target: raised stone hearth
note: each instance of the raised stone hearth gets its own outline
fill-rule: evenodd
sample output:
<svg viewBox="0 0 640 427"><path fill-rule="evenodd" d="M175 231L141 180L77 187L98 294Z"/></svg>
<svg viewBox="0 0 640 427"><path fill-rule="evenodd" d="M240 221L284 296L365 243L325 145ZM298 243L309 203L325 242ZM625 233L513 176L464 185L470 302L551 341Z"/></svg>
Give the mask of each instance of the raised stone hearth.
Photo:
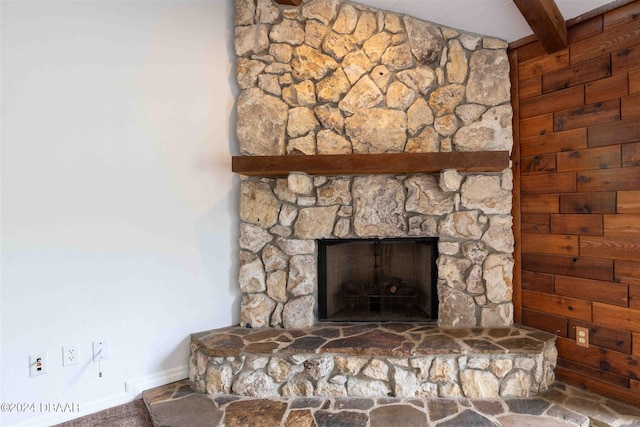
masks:
<svg viewBox="0 0 640 427"><path fill-rule="evenodd" d="M492 398L497 397L526 397L547 389L554 380L553 369L556 363L555 335L523 327L494 328L443 329L430 325L410 323L359 324L326 324L304 329L290 329L229 327L193 335L190 363L190 379L199 391L215 395L228 393L261 398L280 396L349 396L414 398L441 397Z"/></svg>

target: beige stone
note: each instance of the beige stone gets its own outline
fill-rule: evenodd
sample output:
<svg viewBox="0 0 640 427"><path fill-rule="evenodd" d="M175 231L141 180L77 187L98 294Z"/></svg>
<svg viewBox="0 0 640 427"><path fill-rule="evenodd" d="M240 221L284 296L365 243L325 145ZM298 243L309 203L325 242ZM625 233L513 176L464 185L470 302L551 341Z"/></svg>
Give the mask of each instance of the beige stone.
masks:
<svg viewBox="0 0 640 427"><path fill-rule="evenodd" d="M408 35L412 53L420 64L425 65L431 65L439 63L441 51L444 45L444 41L442 33L439 27L431 23L419 20L408 16L404 16L403 20Z"/></svg>
<svg viewBox="0 0 640 427"><path fill-rule="evenodd" d="M391 390L388 383L381 380L365 379L357 377L348 378L347 385L348 396L375 397L388 396L391 392Z"/></svg>
<svg viewBox="0 0 640 427"><path fill-rule="evenodd" d="M259 54L267 50L269 46L269 40L268 36L269 26L262 24L254 24L256 25L244 26L237 26L235 29L235 50L237 56L245 56L253 54Z"/></svg>
<svg viewBox="0 0 640 427"><path fill-rule="evenodd" d="M454 84L441 87L432 92L429 98L429 104L438 117L453 113L455 109L461 102L465 94L465 87L458 84Z"/></svg>
<svg viewBox="0 0 640 427"><path fill-rule="evenodd" d="M290 256L304 254L311 254L315 253L315 240L291 239L284 239L280 238L276 240L277 245L281 248L284 253Z"/></svg>
<svg viewBox="0 0 640 427"><path fill-rule="evenodd" d="M512 228L512 217L509 215L489 215L489 227L485 232L482 239L486 244L494 250L499 252L503 252L508 254L513 253L515 243Z"/></svg>
<svg viewBox="0 0 640 427"><path fill-rule="evenodd" d="M238 58L236 63L237 67L237 78L240 89L247 89L255 86L258 80L258 76L262 73L266 66L263 62L244 58Z"/></svg>
<svg viewBox="0 0 640 427"><path fill-rule="evenodd" d="M437 261L438 269L438 278L444 281L449 287L460 290L464 290L466 287L465 279L467 270L471 267L472 262L464 258L459 258L452 256L440 254Z"/></svg>
<svg viewBox="0 0 640 427"><path fill-rule="evenodd" d="M233 392L240 395L253 397L256 398L266 398L278 396L276 385L271 377L268 376L265 372L259 371L250 371L252 372L243 371L238 375L233 383L232 388Z"/></svg>
<svg viewBox="0 0 640 427"><path fill-rule="evenodd" d="M293 192L297 194L306 195L311 193L314 189L312 177L305 173L299 172L292 172L288 174L287 180L288 188Z"/></svg>
<svg viewBox="0 0 640 427"><path fill-rule="evenodd" d="M211 395L220 394L228 394L231 390L231 383L233 376L232 368L228 365L224 365L216 366L210 365L207 370L205 380L206 392Z"/></svg>
<svg viewBox="0 0 640 427"><path fill-rule="evenodd" d="M364 42L363 49L372 62L378 62L382 57L382 56L390 45L391 43L391 36L385 32L381 32L371 37L371 38Z"/></svg>
<svg viewBox="0 0 640 427"><path fill-rule="evenodd" d="M330 30L330 26L326 25L319 21L313 20L307 20L305 24L305 44L306 44L315 49L320 49L325 36Z"/></svg>
<svg viewBox="0 0 640 427"><path fill-rule="evenodd" d="M404 183L407 192L407 196L405 209L409 212L415 212L423 214L436 215L442 215L453 212L454 207L453 198L453 194L446 194L440 188L434 177L429 175L419 175L407 179Z"/></svg>
<svg viewBox="0 0 640 427"><path fill-rule="evenodd" d="M389 380L389 366L383 361L379 359L375 358L362 370L362 374L369 378L387 381Z"/></svg>
<svg viewBox="0 0 640 427"><path fill-rule="evenodd" d="M239 280L240 290L244 293L253 293L262 292L266 290L265 274L264 267L260 259L257 259L252 262L241 265L239 272Z"/></svg>
<svg viewBox="0 0 640 427"><path fill-rule="evenodd" d="M326 76L330 71L335 70L338 66L337 62L332 58L306 45L297 46L294 52L291 65L293 70L293 76L299 80L305 80L310 79L319 80Z"/></svg>
<svg viewBox="0 0 640 427"><path fill-rule="evenodd" d="M279 210L279 204L269 185L266 183L251 181L242 181L240 188L240 218L242 221L257 225L266 228L273 226L277 221Z"/></svg>
<svg viewBox="0 0 640 427"><path fill-rule="evenodd" d="M480 46L480 43L483 39L479 36L474 35L470 34L460 34L459 39L464 48L470 51L474 51L475 50Z"/></svg>
<svg viewBox="0 0 640 427"><path fill-rule="evenodd" d="M398 71L405 70L414 66L414 60L411 52L411 48L408 43L392 46L386 49L381 58L381 64L386 66L391 70Z"/></svg>
<svg viewBox="0 0 640 427"><path fill-rule="evenodd" d="M352 115L358 111L375 107L381 104L383 100L383 95L377 86L368 76L364 76L356 83L342 100L338 104L339 108L347 115Z"/></svg>
<svg viewBox="0 0 640 427"><path fill-rule="evenodd" d="M338 12L338 8L341 2L340 0L315 0L304 4L302 8L302 17L309 19L314 19L319 21L326 25L328 24L336 18Z"/></svg>
<svg viewBox="0 0 640 427"><path fill-rule="evenodd" d="M356 25L358 21L358 12L354 5L348 3L344 3L341 7L332 28L336 33L345 34L351 34L355 29Z"/></svg>
<svg viewBox="0 0 640 427"><path fill-rule="evenodd" d="M262 251L262 259L264 266L266 272L272 272L278 270L286 270L288 263L288 256L278 248L271 244L267 244Z"/></svg>
<svg viewBox="0 0 640 427"><path fill-rule="evenodd" d="M270 41L277 43L286 43L292 45L300 45L304 42L305 36L304 28L300 22L290 19L283 19L281 22L273 26L269 34Z"/></svg>
<svg viewBox="0 0 640 427"><path fill-rule="evenodd" d="M474 370L466 370L460 373L460 378L465 397L471 398L496 398L499 394L499 381L494 375L489 372Z"/></svg>
<svg viewBox="0 0 640 427"><path fill-rule="evenodd" d="M509 214L512 208L511 197L511 192L501 189L501 180L499 176L479 175L473 175L467 177L461 187L461 200L462 206L469 210L476 209L482 210L485 214Z"/></svg>
<svg viewBox="0 0 640 427"><path fill-rule="evenodd" d="M326 129L329 129L341 135L344 131L344 118L339 108L332 107L328 105L322 105L314 108L314 112L321 125ZM318 141L320 138L318 134Z"/></svg>
<svg viewBox="0 0 640 427"><path fill-rule="evenodd" d="M441 135L446 137L455 134L458 129L458 121L457 117L453 114L448 114L440 117L437 117L434 121L434 129Z"/></svg>
<svg viewBox="0 0 640 427"><path fill-rule="evenodd" d="M486 107L482 105L476 104L464 104L456 107L455 112L458 117L464 126L466 126L474 122L486 111Z"/></svg>
<svg viewBox="0 0 640 427"><path fill-rule="evenodd" d="M396 77L403 83L412 89L417 91L426 96L436 83L436 73L431 69L427 67L418 67L413 69L402 71L396 74Z"/></svg>
<svg viewBox="0 0 640 427"><path fill-rule="evenodd" d="M474 52L471 56L469 79L468 78L466 95L468 103L475 103L490 106L498 105L510 101L510 94L509 61L505 50L490 50L485 49Z"/></svg>
<svg viewBox="0 0 640 427"><path fill-rule="evenodd" d="M425 127L417 136L410 138L407 142L406 148L406 152L420 153L433 152L438 152L440 143L439 137L437 133L433 128L429 127Z"/></svg>
<svg viewBox="0 0 640 427"><path fill-rule="evenodd" d="M318 204L322 206L329 206L338 204L343 205L351 205L352 199L350 188L351 180L347 178L330 178L327 183L317 189L318 200Z"/></svg>
<svg viewBox="0 0 640 427"><path fill-rule="evenodd" d="M283 303L287 301L286 289L287 279L287 273L281 270L277 270L272 272L267 275L266 285L267 295L275 301Z"/></svg>
<svg viewBox="0 0 640 427"><path fill-rule="evenodd" d="M269 49L269 53L274 57L276 61L283 63L288 63L292 60L293 48L291 45L283 43L282 44L276 43L271 43Z"/></svg>
<svg viewBox="0 0 640 427"><path fill-rule="evenodd" d="M249 250L255 253L261 250L263 246L272 240L272 236L268 232L268 231L261 227L256 225L245 223L241 223L240 228L240 236L239 243L241 248Z"/></svg>
<svg viewBox="0 0 640 427"><path fill-rule="evenodd" d="M448 45L448 61L446 65L446 69L447 81L450 83L464 83L467 75L468 67L468 61L466 56L466 52L458 40L451 40Z"/></svg>
<svg viewBox="0 0 640 427"><path fill-rule="evenodd" d="M279 9L273 5L273 3L269 0L257 0L256 15L256 20L261 23L272 24L277 21L280 15Z"/></svg>
<svg viewBox="0 0 640 427"><path fill-rule="evenodd" d="M405 113L401 111L381 108L369 108L371 109L360 110L351 117L347 118L345 122L345 131L352 143L354 153L371 153L394 152L402 152L406 142L406 128L407 118Z"/></svg>
<svg viewBox="0 0 640 427"><path fill-rule="evenodd" d="M287 150L286 148L287 155L300 155L298 154L307 155L312 155L316 153L315 144L315 132L311 131L306 135L301 137L290 139L287 144Z"/></svg>
<svg viewBox="0 0 640 427"><path fill-rule="evenodd" d="M387 237L404 235L407 227L403 217L404 195L401 183L395 179L383 176L354 177L352 188L355 209L354 218L354 231L358 237Z"/></svg>
<svg viewBox="0 0 640 427"><path fill-rule="evenodd" d="M395 81L388 86L386 97L386 101L387 107L402 110L407 110L412 104L417 97L417 93L399 81Z"/></svg>
<svg viewBox="0 0 640 427"><path fill-rule="evenodd" d="M434 120L434 115L427 102L423 97L418 97L412 105L408 108L407 113L408 122L407 127L410 135L414 136L422 129L426 126L433 124Z"/></svg>
<svg viewBox="0 0 640 427"><path fill-rule="evenodd" d="M311 295L305 295L305 296L288 301L285 305L283 313L283 323L285 328L300 328L309 327L313 325L315 321L315 298Z"/></svg>
<svg viewBox="0 0 640 427"><path fill-rule="evenodd" d="M331 30L326 36L322 44L322 50L337 60L341 60L346 54L354 50L356 46L353 36L349 34L339 34Z"/></svg>
<svg viewBox="0 0 640 427"><path fill-rule="evenodd" d="M481 327L510 327L513 323L513 303L503 303L501 304L488 304L482 307L481 318Z"/></svg>
<svg viewBox="0 0 640 427"><path fill-rule="evenodd" d="M444 285L438 285L438 291L439 303L438 326L445 328L468 327L476 327L475 306L475 302L473 298L467 294L459 290L454 289Z"/></svg>
<svg viewBox="0 0 640 427"><path fill-rule="evenodd" d="M238 0L234 2L235 6L235 25L238 26L246 25L250 25L254 24L255 10L256 8L254 0Z"/></svg>
<svg viewBox="0 0 640 427"><path fill-rule="evenodd" d="M380 66L375 67L369 75L372 80L380 89L384 93L386 94L387 88L394 76L387 67L382 65L378 65Z"/></svg>
<svg viewBox="0 0 640 427"><path fill-rule="evenodd" d="M294 226L294 232L296 237L306 239L315 239L330 238L335 222L336 214L339 206L320 206L318 207L312 207L301 209Z"/></svg>
<svg viewBox="0 0 640 427"><path fill-rule="evenodd" d="M375 14L371 12L366 11L361 13L354 31L354 38L357 44L362 44L366 40L367 40L375 34L377 30L377 20Z"/></svg>
<svg viewBox="0 0 640 427"><path fill-rule="evenodd" d="M298 107L289 109L287 127L287 134L293 138L308 134L311 131L316 129L319 125L313 110L307 107Z"/></svg>
<svg viewBox="0 0 640 427"><path fill-rule="evenodd" d="M317 136L317 148L318 154L351 154L353 150L350 142L346 139L330 130L321 130Z"/></svg>
<svg viewBox="0 0 640 427"><path fill-rule="evenodd" d="M438 231L441 235L452 237L471 239L480 239L483 233L482 226L479 221L478 211L474 210L475 211L469 211L455 212L446 216L439 224Z"/></svg>
<svg viewBox="0 0 640 427"><path fill-rule="evenodd" d="M447 192L454 192L459 190L462 179L462 176L454 169L444 169L440 174L439 185L442 191Z"/></svg>
<svg viewBox="0 0 640 427"><path fill-rule="evenodd" d="M513 288L512 282L513 278L513 270L514 262L511 255L503 254L497 254L493 253L488 255L485 261L483 277L485 281L487 290L487 296L488 300L495 303L499 303L511 301Z"/></svg>
<svg viewBox="0 0 640 427"><path fill-rule="evenodd" d="M335 366L341 373L346 374L350 376L354 376L358 374L369 360L369 358L360 356L343 356L335 355Z"/></svg>
<svg viewBox="0 0 640 427"><path fill-rule="evenodd" d="M530 395L533 387L531 375L521 370L517 370L506 377L502 382L500 390L500 396L507 397L526 397Z"/></svg>
<svg viewBox="0 0 640 427"><path fill-rule="evenodd" d="M276 306L276 302L272 300L264 293L254 293L250 294L243 294L241 303L240 322L243 325L249 325L252 327L265 327L269 326L270 316Z"/></svg>
<svg viewBox="0 0 640 427"><path fill-rule="evenodd" d="M251 88L240 92L237 103L237 135L241 154L246 155L284 155L284 145L286 124L288 117L288 108L286 104L276 97L268 95L258 88Z"/></svg>
<svg viewBox="0 0 640 427"><path fill-rule="evenodd" d="M295 255L291 257L289 264L289 276L287 282L287 291L296 296L308 295L314 293L316 286L315 280L316 274L316 261L314 256L310 255Z"/></svg>
<svg viewBox="0 0 640 427"><path fill-rule="evenodd" d="M341 67L329 76L323 79L316 84L317 99L322 102L328 102L337 103L351 88L349 80Z"/></svg>
<svg viewBox="0 0 640 427"><path fill-rule="evenodd" d="M267 93L276 96L281 96L282 92L278 77L274 75L263 74L258 77L258 87Z"/></svg>
<svg viewBox="0 0 640 427"><path fill-rule="evenodd" d="M343 71L351 83L354 84L359 80L361 76L369 72L375 65L361 49L347 54L346 54L341 63Z"/></svg>

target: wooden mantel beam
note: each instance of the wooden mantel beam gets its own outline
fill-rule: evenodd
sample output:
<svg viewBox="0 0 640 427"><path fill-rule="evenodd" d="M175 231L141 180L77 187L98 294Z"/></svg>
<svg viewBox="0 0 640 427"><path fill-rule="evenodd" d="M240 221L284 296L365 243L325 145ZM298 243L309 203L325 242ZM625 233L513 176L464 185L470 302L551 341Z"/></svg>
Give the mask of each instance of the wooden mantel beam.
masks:
<svg viewBox="0 0 640 427"><path fill-rule="evenodd" d="M548 54L553 53L567 48L567 30L565 21L554 0L514 0L514 2L540 42Z"/></svg>
<svg viewBox="0 0 640 427"><path fill-rule="evenodd" d="M301 0L275 0L276 3L284 5L298 6L301 4Z"/></svg>
<svg viewBox="0 0 640 427"><path fill-rule="evenodd" d="M261 156L232 156L232 171L246 176L277 177L287 176L291 172L304 172L311 175L351 175L384 174L433 173L446 169L455 169L461 172L499 172L509 167L509 153L505 151L484 151L480 152L447 152L425 153L393 153L371 154L317 155Z"/></svg>

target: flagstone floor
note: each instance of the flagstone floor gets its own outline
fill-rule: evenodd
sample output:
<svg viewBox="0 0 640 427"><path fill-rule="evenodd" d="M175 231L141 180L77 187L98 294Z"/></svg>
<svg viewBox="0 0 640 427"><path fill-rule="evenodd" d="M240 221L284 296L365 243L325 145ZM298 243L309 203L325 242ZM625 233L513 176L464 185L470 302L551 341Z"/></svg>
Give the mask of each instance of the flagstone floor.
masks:
<svg viewBox="0 0 640 427"><path fill-rule="evenodd" d="M547 391L531 398L481 399L453 399L341 398L299 397L291 398L259 399L228 395L210 396L196 391L188 379L143 392L143 397L151 415L154 426L191 427L279 427L378 427L395 426L399 427L422 426L453 427L463 426L492 427L560 427L581 426L640 427L640 408L618 402L557 382Z"/></svg>

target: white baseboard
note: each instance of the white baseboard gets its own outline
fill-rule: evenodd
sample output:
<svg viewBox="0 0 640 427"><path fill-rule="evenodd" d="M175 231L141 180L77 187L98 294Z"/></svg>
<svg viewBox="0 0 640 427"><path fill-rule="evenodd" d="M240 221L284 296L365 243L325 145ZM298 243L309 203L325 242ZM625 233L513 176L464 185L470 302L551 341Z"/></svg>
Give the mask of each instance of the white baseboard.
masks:
<svg viewBox="0 0 640 427"><path fill-rule="evenodd" d="M188 378L189 374L189 369L188 365L183 365L150 375L129 380L125 382L125 392L134 398L139 398L143 391Z"/></svg>

